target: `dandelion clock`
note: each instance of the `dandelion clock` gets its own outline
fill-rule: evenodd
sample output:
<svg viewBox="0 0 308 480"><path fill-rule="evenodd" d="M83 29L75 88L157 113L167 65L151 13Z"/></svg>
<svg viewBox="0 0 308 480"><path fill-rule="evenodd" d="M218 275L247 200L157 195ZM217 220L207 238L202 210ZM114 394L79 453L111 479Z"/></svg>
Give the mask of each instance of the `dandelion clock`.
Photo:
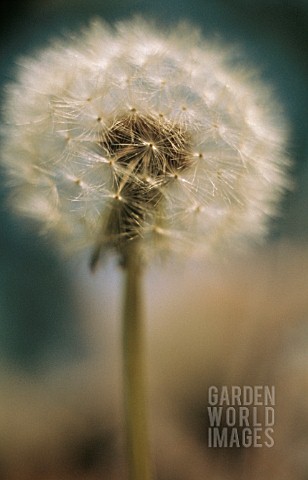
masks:
<svg viewBox="0 0 308 480"><path fill-rule="evenodd" d="M2 149L1 159L11 191L10 204L15 211L36 220L42 233L50 232L58 246L73 253L83 248L89 253L89 266L94 271L108 251L117 256L126 279L123 312L123 370L129 479L148 480L150 476L142 347L141 274L145 265L159 255L205 256L241 248L250 240L260 240L266 233L269 219L276 214L282 194L288 188L287 161L284 155L285 129L270 91L246 69L232 67L232 53L207 43L195 29L186 24L163 32L143 20L137 19L111 27L97 20L79 34L55 42L32 57L20 60L15 82L7 86L3 108Z"/></svg>

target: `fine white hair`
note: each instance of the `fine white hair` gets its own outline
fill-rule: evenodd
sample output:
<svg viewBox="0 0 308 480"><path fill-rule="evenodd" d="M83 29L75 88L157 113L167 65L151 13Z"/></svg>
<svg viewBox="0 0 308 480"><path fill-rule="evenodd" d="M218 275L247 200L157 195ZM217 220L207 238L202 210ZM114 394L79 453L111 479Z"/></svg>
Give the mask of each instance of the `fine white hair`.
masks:
<svg viewBox="0 0 308 480"><path fill-rule="evenodd" d="M65 248L123 249L125 242L138 236L143 253L147 256L158 251L200 253L227 250L230 245L240 248L250 239L261 240L267 231L269 218L276 215L283 192L289 187L288 160L285 155L286 129L270 89L247 69L232 65L232 50L213 45L204 39L196 28L185 23L164 32L140 18L119 24L112 28L98 19L79 34L55 42L32 57L21 59L15 83L8 85L3 110L4 123L2 159L12 191L11 200L15 210L39 221L43 232L52 230ZM118 227L109 227L113 219Z"/></svg>

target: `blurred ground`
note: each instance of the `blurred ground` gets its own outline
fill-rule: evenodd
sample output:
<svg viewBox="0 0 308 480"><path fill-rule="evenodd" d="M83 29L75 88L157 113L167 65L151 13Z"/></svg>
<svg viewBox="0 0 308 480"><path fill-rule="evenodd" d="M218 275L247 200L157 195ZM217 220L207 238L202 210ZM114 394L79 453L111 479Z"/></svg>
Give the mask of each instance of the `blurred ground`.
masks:
<svg viewBox="0 0 308 480"><path fill-rule="evenodd" d="M151 429L153 460L156 466L156 478L160 480L221 479L284 479L303 480L307 478L308 419L305 399L308 392L307 374L308 250L289 245L277 245L223 268L197 266L190 268L175 266L150 271L147 278L147 328L149 379L151 397ZM64 364L40 376L35 377L8 370L1 375L0 412L0 455L3 477L11 480L65 478L125 478L121 421L120 327L117 314L115 286L118 282L110 266L93 278L79 265L76 269L75 286L83 322L83 338L89 347L89 354L81 360ZM276 423L274 430L275 445L272 449L258 448L209 449L207 445L207 394L209 385L275 385L277 401L275 409ZM97 292L109 281L109 285L98 296Z"/></svg>

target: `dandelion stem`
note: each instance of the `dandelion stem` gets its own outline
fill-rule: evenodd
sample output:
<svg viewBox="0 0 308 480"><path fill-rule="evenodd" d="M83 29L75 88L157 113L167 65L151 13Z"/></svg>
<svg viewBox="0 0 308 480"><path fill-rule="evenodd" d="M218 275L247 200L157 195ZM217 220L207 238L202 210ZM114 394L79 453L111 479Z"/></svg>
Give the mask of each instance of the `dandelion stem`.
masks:
<svg viewBox="0 0 308 480"><path fill-rule="evenodd" d="M125 267L126 279L124 297L123 324L123 353L124 391L126 430L126 442L128 461L129 480L150 480L149 449L147 430L145 385L144 368L145 364L143 334L141 293L142 279L142 271L136 246L135 245L130 248L125 261Z"/></svg>

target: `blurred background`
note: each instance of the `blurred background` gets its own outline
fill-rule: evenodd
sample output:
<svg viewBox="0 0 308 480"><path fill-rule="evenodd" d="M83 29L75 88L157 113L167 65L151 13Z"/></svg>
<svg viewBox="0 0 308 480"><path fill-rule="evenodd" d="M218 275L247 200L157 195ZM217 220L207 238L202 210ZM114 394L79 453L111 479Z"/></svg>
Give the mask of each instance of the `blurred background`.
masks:
<svg viewBox="0 0 308 480"><path fill-rule="evenodd" d="M285 199L281 218L273 222L272 234L267 246L256 250L247 258L238 258L227 265L172 265L149 268L146 278L146 300L153 454L157 480L226 479L308 479L308 414L306 404L308 389L307 323L308 303L308 162L307 115L308 41L308 0L194 0L100 0L22 0L3 0L0 7L0 86L14 78L15 59L45 45L49 39L83 26L96 15L111 23L139 14L156 19L159 25L187 18L201 29L204 36L240 46L244 61L257 68L264 80L272 85L290 126L289 154L294 163L293 171L296 187ZM2 182L0 196L0 479L123 479L124 473L122 427L120 342L121 276L114 262L107 262L95 276L89 274L85 255L63 262L46 239L39 238L26 223L10 214L5 205L5 189ZM275 445L274 449L207 449L207 389L212 385L275 385L277 390Z"/></svg>

